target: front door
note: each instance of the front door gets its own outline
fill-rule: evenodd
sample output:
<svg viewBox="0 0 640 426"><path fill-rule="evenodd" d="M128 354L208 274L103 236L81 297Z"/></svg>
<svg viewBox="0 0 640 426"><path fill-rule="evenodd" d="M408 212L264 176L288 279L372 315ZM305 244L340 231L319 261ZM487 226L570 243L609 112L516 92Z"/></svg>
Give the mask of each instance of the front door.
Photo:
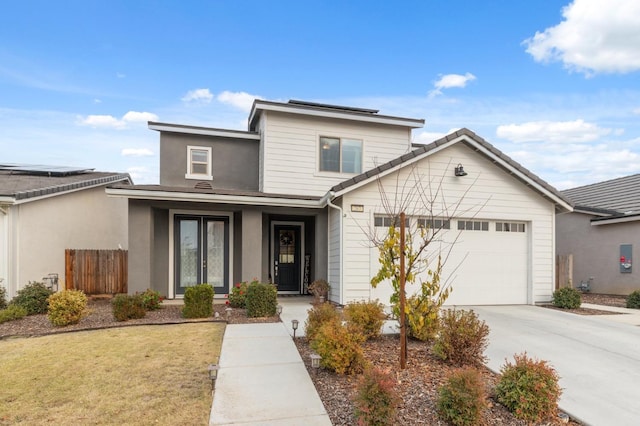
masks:
<svg viewBox="0 0 640 426"><path fill-rule="evenodd" d="M274 229L273 241L274 247L274 281L279 292L300 292L301 262L301 226L297 225L291 225L275 224Z"/></svg>
<svg viewBox="0 0 640 426"><path fill-rule="evenodd" d="M174 220L175 240L175 292L177 296L184 295L186 288L202 283L208 283L213 286L216 294L227 294L229 290L229 218L225 217L176 215Z"/></svg>

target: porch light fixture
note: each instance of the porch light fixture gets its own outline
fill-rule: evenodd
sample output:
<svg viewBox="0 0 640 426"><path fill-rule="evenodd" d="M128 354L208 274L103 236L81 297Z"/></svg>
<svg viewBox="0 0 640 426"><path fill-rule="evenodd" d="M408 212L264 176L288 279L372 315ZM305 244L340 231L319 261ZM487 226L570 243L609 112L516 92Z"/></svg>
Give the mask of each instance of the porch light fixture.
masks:
<svg viewBox="0 0 640 426"><path fill-rule="evenodd" d="M459 163L455 168L455 172L454 170L455 176L460 177L465 176L468 174L464 169L462 165L462 164Z"/></svg>
<svg viewBox="0 0 640 426"><path fill-rule="evenodd" d="M299 321L295 319L292 320L293 336L295 339L296 335L296 330L297 330L299 325Z"/></svg>
<svg viewBox="0 0 640 426"><path fill-rule="evenodd" d="M215 388L215 384L217 377L219 366L216 364L209 364L208 367L208 371L209 377L211 381L211 386L212 392Z"/></svg>
<svg viewBox="0 0 640 426"><path fill-rule="evenodd" d="M282 305L278 304L276 308L276 311L279 318L281 314L283 310L283 309Z"/></svg>
<svg viewBox="0 0 640 426"><path fill-rule="evenodd" d="M317 372L320 366L320 364L321 356L315 353L313 353L310 355L311 361L311 366L314 372L314 374Z"/></svg>

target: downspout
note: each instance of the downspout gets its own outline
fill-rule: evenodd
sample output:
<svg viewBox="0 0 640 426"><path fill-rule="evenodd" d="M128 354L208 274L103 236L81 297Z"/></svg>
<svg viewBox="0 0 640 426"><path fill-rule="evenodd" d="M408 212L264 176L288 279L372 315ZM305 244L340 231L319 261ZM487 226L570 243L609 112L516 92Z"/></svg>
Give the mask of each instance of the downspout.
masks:
<svg viewBox="0 0 640 426"><path fill-rule="evenodd" d="M343 212L342 208L332 203L332 199L336 198L335 197L335 192L329 190L326 201L328 206L335 209L339 212L340 223L339 228L339 248L340 258L339 263L340 271L339 275L340 285L340 299L339 303L343 305L344 299L344 279L343 281L344 274L344 270L343 235ZM327 256L328 268L329 270L330 256L330 227L328 227L327 252Z"/></svg>

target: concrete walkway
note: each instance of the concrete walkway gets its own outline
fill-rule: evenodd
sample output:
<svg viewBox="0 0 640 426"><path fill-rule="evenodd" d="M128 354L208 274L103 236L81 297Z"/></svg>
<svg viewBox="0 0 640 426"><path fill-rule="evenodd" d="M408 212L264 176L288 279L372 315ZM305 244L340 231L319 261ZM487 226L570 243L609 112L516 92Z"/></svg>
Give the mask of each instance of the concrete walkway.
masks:
<svg viewBox="0 0 640 426"><path fill-rule="evenodd" d="M282 322L266 324L236 324L226 326L221 352L220 364L209 425L266 425L291 426L295 425L322 426L330 426L331 422L290 335ZM301 329L305 319L301 318Z"/></svg>

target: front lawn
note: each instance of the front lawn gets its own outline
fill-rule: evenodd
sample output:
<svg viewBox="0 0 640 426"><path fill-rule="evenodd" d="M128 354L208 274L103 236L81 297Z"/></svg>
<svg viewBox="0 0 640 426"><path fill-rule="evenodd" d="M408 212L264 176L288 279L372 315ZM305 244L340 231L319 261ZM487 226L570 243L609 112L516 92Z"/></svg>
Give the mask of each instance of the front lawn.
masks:
<svg viewBox="0 0 640 426"><path fill-rule="evenodd" d="M174 325L128 327L45 336L35 338L0 340L0 424L208 424L212 398L207 366L219 357L225 325L220 323L191 323Z"/></svg>

